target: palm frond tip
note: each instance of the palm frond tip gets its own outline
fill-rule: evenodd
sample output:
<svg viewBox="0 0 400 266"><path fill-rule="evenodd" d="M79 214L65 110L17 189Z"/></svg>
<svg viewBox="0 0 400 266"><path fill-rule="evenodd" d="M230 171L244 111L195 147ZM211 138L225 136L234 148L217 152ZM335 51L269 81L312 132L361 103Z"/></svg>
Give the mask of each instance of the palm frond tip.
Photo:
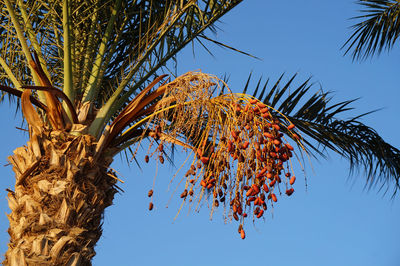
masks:
<svg viewBox="0 0 400 266"><path fill-rule="evenodd" d="M353 59L364 59L375 54L381 53L384 49L389 50L393 47L399 36L400 30L400 2L395 0L362 0L357 2L365 8L360 11L364 14L353 18L362 21L352 26L353 32L342 48L346 48L345 53L346 54L351 52Z"/></svg>

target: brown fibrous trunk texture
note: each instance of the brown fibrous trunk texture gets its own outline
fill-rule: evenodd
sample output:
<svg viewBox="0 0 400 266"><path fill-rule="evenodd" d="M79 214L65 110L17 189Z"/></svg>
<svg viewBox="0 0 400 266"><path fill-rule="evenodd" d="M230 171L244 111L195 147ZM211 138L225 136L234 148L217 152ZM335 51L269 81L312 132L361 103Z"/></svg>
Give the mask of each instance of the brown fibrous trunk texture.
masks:
<svg viewBox="0 0 400 266"><path fill-rule="evenodd" d="M91 260L95 253L94 248L102 233L101 227L104 209L111 205L116 191L116 180L114 175L108 167L113 159L95 155L96 142L94 138L88 135L75 136L64 132L44 130L38 135L32 134L27 145L16 149L13 155L8 158L13 167L16 179L15 191L9 190L8 200L11 213L7 215L10 223L9 233L10 239L4 261L4 265L91 265Z"/></svg>

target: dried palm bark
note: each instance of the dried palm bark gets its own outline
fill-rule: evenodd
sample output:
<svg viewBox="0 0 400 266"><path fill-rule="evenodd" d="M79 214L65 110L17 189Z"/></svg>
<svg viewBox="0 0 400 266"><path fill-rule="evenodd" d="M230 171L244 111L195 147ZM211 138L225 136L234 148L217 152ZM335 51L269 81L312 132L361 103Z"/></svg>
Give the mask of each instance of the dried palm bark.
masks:
<svg viewBox="0 0 400 266"><path fill-rule="evenodd" d="M102 216L105 208L111 205L114 195L117 191L115 187L116 180L110 177L111 173L107 169L113 159L101 157L94 159L96 144L94 138L88 135L75 136L61 131L51 131L43 129L40 134L33 133L27 145L16 149L13 155L8 158L13 167L16 179L15 192L9 191L8 196L9 207L12 211L8 216L10 227L8 231L10 235L9 249L6 254L5 265L66 265L91 265L90 260L95 254L94 247L102 232L101 227Z"/></svg>

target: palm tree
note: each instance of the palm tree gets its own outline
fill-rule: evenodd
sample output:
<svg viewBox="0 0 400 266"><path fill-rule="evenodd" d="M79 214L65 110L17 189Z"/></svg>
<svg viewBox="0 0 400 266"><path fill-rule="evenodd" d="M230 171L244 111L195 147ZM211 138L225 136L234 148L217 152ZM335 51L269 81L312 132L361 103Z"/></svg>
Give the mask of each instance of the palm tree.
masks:
<svg viewBox="0 0 400 266"><path fill-rule="evenodd" d="M188 163L184 188L180 195L184 203L197 204L205 197L212 201L212 210L223 204L228 215L239 222L239 234L245 238L244 223L247 217L261 218L266 210L278 200L279 188L283 188L289 197L294 191L295 175L291 165L297 161L302 166L302 157L324 155L323 150L330 149L347 158L353 167L365 167L369 184L382 183L394 184L397 192L400 167L400 151L384 141L376 132L359 121L362 114L346 120L338 118L342 113L351 110L352 100L333 104L329 93L318 92L309 97L309 79L290 91L295 76L282 86L282 77L270 88L260 80L252 95L246 94L249 88L250 77L242 93L232 93L225 82L217 77L199 72L190 72L174 78L168 71L168 64L184 46L194 41L212 40L212 33L216 31L215 22L242 1L195 1L69 1L21 1L1 0L1 33L0 48L1 82L0 89L19 98L22 111L29 128L29 142L24 146L16 149L9 159L15 173L16 185L8 194L9 207L10 241L4 265L88 265L95 254L94 247L101 234L101 225L104 209L112 204L114 194L119 190L117 173L110 167L115 155L127 151L135 160L139 145L148 146L145 162L163 163L178 146L188 152ZM152 189L147 195L153 196Z"/></svg>
<svg viewBox="0 0 400 266"><path fill-rule="evenodd" d="M345 54L351 52L353 59L364 59L377 53L381 53L384 49L391 50L395 44L400 34L400 2L397 0L359 0L357 3L365 8L361 11L363 15L352 18L355 19L363 19L352 27L355 31L341 48L347 47Z"/></svg>

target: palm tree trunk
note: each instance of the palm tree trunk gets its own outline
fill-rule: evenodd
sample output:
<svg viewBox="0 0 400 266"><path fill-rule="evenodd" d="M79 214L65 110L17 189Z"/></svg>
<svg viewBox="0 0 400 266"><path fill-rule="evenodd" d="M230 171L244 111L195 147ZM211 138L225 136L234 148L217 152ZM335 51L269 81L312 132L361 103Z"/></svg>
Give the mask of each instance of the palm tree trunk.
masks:
<svg viewBox="0 0 400 266"><path fill-rule="evenodd" d="M8 216L10 223L9 233L10 239L4 265L91 265L91 258L95 255L94 246L102 234L101 223L104 209L111 204L117 190L115 185L116 181L108 169L113 158L94 158L96 144L91 136L87 135L75 136L59 131L45 131L39 135L32 134L26 146L18 148L14 151L14 155L8 158L13 167L16 178L15 192L9 190L8 194L9 206L12 212Z"/></svg>

